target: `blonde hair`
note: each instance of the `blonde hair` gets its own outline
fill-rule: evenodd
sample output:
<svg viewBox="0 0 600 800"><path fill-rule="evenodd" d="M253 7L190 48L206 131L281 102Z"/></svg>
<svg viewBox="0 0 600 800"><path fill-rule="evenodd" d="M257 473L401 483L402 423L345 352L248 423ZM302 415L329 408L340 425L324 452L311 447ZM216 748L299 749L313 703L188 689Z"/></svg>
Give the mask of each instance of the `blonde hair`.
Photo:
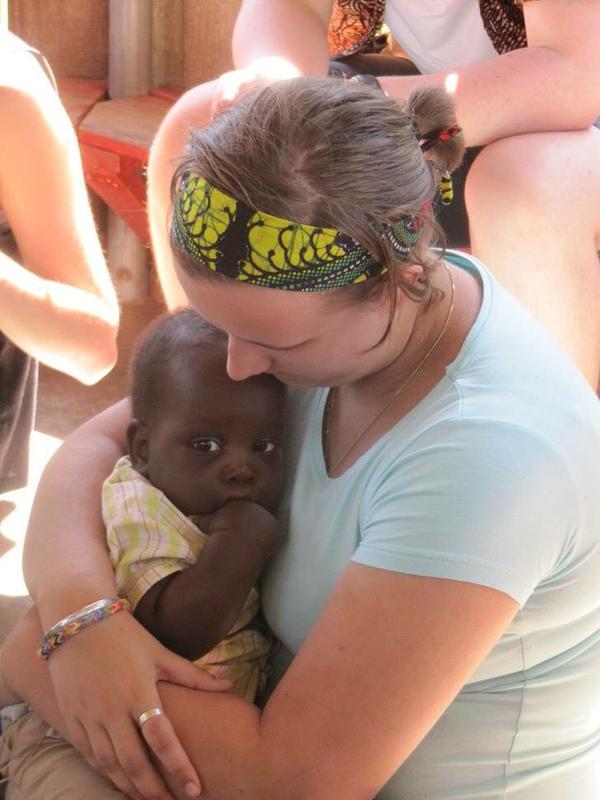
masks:
<svg viewBox="0 0 600 800"><path fill-rule="evenodd" d="M382 93L363 84L328 78L300 78L276 83L252 93L220 114L208 128L193 131L186 158L175 173L173 192L178 188L185 173L205 177L211 184L260 211L310 225L335 228L352 237L388 268L387 276L371 279L364 284L330 291L350 302L372 296L387 285L395 297L396 287L415 299L429 296L430 274L440 257L431 253L430 247L444 238L427 203L435 197L441 171L452 170L460 163L464 149L461 135L436 145L424 155L417 139L430 131L455 124L453 102L441 88L425 88L412 93L403 107ZM418 217L424 223L418 242L406 256L399 256L383 234L384 226L407 215ZM416 287L403 276L403 267L416 263L423 267L423 278ZM200 269L172 242L178 259L187 271L196 276Z"/></svg>

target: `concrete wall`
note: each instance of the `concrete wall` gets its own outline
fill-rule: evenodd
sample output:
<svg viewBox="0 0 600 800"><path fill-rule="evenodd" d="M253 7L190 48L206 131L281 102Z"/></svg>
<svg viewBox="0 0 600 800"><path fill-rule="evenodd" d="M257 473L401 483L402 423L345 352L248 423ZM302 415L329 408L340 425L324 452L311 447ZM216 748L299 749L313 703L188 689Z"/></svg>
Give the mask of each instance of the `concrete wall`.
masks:
<svg viewBox="0 0 600 800"><path fill-rule="evenodd" d="M213 78L232 67L230 43L232 28L242 0L152 0L153 12L153 81L155 86L176 84L188 87ZM9 0L9 22L11 30L44 53L58 76L97 79L107 78L108 64L108 0Z"/></svg>

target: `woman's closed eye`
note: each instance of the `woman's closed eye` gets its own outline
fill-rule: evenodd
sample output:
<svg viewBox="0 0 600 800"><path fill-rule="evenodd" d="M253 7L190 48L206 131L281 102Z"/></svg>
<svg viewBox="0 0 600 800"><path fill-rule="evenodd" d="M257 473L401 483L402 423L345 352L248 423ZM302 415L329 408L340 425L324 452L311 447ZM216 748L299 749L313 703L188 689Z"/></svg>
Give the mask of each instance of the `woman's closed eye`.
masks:
<svg viewBox="0 0 600 800"><path fill-rule="evenodd" d="M218 439L210 438L200 438L192 441L190 446L199 451L205 453L216 453L222 451L222 444Z"/></svg>

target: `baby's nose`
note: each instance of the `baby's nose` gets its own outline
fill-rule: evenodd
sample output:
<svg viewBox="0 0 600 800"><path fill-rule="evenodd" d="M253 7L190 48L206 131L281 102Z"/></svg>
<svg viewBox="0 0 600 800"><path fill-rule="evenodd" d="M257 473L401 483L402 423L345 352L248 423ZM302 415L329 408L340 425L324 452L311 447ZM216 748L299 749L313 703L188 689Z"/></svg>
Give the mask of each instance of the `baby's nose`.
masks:
<svg viewBox="0 0 600 800"><path fill-rule="evenodd" d="M243 459L232 459L222 467L221 476L224 482L229 484L234 483L248 484L256 482L256 472L248 461Z"/></svg>

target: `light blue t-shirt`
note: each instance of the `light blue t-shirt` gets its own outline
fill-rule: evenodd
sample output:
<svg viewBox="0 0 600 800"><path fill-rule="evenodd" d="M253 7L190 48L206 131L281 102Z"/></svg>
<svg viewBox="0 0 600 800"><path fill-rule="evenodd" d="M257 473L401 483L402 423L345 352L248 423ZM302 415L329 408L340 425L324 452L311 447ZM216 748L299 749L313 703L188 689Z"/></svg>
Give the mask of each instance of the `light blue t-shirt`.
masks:
<svg viewBox="0 0 600 800"><path fill-rule="evenodd" d="M501 800L598 800L600 796L600 402L578 371L532 318L475 260L449 252L446 259L478 275L483 287L482 309L459 354L437 386L340 478L327 477L320 436L327 390L306 391L295 394L291 441L293 477L282 506L290 533L264 582L263 603L268 622L289 653L295 653L317 619L337 578L349 561L399 572L471 582L502 590L521 606L512 624L427 737L377 796L382 800Z"/></svg>

